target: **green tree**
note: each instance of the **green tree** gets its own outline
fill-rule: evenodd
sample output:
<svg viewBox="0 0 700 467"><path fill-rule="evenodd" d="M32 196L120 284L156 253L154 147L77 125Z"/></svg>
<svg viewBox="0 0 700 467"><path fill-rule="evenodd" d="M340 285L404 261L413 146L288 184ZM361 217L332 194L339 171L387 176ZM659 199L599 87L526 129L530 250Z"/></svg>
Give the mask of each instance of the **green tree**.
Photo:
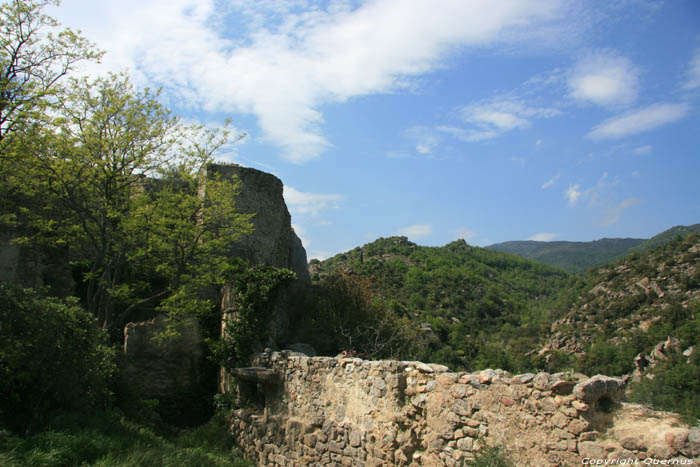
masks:
<svg viewBox="0 0 700 467"><path fill-rule="evenodd" d="M0 224L17 225L18 207L30 204L33 198L24 183L26 146L32 143L47 123L47 117L61 92L61 80L69 74L76 64L82 61L99 60L102 53L78 33L68 29L59 30L59 22L44 13L45 6L59 4L58 0L9 0L0 4L0 197L4 202L0 217Z"/></svg>
<svg viewBox="0 0 700 467"><path fill-rule="evenodd" d="M341 350L349 350L356 351L368 358L389 358L408 359L415 358L423 349L423 340L418 331L408 318L400 318L392 310L389 305L371 291L371 286L368 280L355 276L347 276L334 273L317 285L310 299L309 307L312 316L308 339L322 354L334 354Z"/></svg>
<svg viewBox="0 0 700 467"><path fill-rule="evenodd" d="M204 169L217 149L229 140L228 131L211 131L198 127L185 127L157 99L157 95L148 90L136 91L124 75L111 75L107 78L71 80L72 89L59 96L58 115L44 132L40 141L27 148L33 154L26 166L26 187L42 196L43 205L24 209L24 213L45 242L70 246L73 257L83 258L84 300L88 311L96 316L100 325L107 328L115 324L116 315L126 316L136 308L159 306L165 312L201 312L212 305L198 293L203 285L222 284L230 267L227 262L228 245L250 230L249 216L236 211L237 184L206 176Z"/></svg>
<svg viewBox="0 0 700 467"><path fill-rule="evenodd" d="M25 132L28 128L41 121L47 106L53 102L59 90L59 81L69 73L76 63L86 60L98 60L102 54L88 41L77 33L67 28L55 33L59 25L57 21L42 12L47 5L59 5L59 0L10 0L0 6L0 169L9 155L7 150L13 135Z"/></svg>

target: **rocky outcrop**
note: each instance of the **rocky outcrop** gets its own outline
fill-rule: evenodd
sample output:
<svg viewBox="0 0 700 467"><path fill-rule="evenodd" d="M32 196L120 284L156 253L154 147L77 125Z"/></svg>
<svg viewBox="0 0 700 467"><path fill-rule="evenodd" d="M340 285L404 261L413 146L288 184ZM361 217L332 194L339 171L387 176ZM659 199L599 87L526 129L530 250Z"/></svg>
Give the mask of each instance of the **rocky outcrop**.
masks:
<svg viewBox="0 0 700 467"><path fill-rule="evenodd" d="M240 192L236 200L237 210L243 213L254 213L252 220L254 231L251 235L242 237L231 250L231 255L246 259L253 265L262 264L282 268L287 268L295 272L299 281L309 284L306 253L300 240L291 227L291 218L283 197L283 185L280 179L271 174L251 168L234 165L213 164L207 167L207 177L219 176L223 179L232 179L237 178L240 182Z"/></svg>
<svg viewBox="0 0 700 467"><path fill-rule="evenodd" d="M501 370L486 370L475 373L452 373L444 366L418 362L366 361L356 358L304 357L288 352L262 354L257 361L258 371L267 370L277 375L257 384L258 397L252 397L245 406L231 412L230 429L239 445L260 466L317 465L356 465L361 466L400 465L460 466L486 444L505 447L519 464L565 466L611 462L616 459L655 459L669 465L673 459L682 465L700 462L699 428L690 428L682 424L677 415L652 411L642 406L618 403L623 385L621 380L599 376L572 382L563 374L550 375L546 373L511 375Z"/></svg>
<svg viewBox="0 0 700 467"><path fill-rule="evenodd" d="M231 255L247 259L252 266L261 264L281 268L286 268L294 272L298 278L281 292L278 302L275 306L275 322L270 345L282 347L292 342L295 331L294 325L302 321L301 295L310 285L306 253L300 240L291 226L291 218L283 197L283 185L280 179L271 174L254 169L235 165L214 164L207 167L207 177L219 176L223 179L237 179L240 183L240 192L236 200L238 210L243 213L254 213L252 220L254 230L252 234L242 237L232 249ZM222 302L224 313L236 312L231 290L226 290Z"/></svg>
<svg viewBox="0 0 700 467"><path fill-rule="evenodd" d="M291 226L291 218L282 195L283 191L282 183L277 177L261 171L236 165L215 165L207 166L207 177L218 177L222 180L238 181L241 187L236 200L236 209L242 213L254 213L252 220L254 229L251 234L241 237L230 251L231 256L243 258L253 265L261 264L293 270L298 277L281 292L275 308L271 345L283 345L289 342L295 330L293 324L301 321L300 297L310 284L306 263L306 252ZM126 376L129 385L135 388L141 387L143 394L153 396L165 394L189 385L190 375L199 375L203 340L194 322L188 322L181 327L182 336L161 345L151 338L163 329L163 318L159 317L154 320L127 324L125 331L125 355L128 362ZM235 313L234 292L231 286L225 286L221 292L222 313L226 319ZM223 389L228 388L228 375L222 375L220 384Z"/></svg>

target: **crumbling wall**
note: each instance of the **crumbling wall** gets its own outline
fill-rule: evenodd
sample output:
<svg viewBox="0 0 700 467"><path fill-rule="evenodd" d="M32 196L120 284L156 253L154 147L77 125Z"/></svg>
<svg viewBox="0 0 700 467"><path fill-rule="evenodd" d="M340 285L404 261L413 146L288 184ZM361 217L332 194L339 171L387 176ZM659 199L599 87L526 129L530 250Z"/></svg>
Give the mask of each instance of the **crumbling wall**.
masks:
<svg viewBox="0 0 700 467"><path fill-rule="evenodd" d="M203 339L197 321L193 319L187 319L178 326L179 336L166 339L156 339L165 332L168 324L164 317L160 316L151 320L127 324L124 330L124 346L123 350L125 359L124 376L134 391L145 396L159 396L178 390L184 390L199 384L200 372L200 361L203 355Z"/></svg>
<svg viewBox="0 0 700 467"><path fill-rule="evenodd" d="M676 415L651 411L642 407L619 403L624 393L624 382L619 379L598 376L577 382L567 380L566 375L534 374L511 375L500 370L487 370L477 373L453 373L443 366L417 362L369 361L353 358L308 357L283 352L262 354L259 364L276 375L277 383L259 382L258 396L232 412L230 429L237 442L258 465L272 466L321 465L409 465L446 466L461 465L485 444L505 447L520 465L580 465L584 460L627 459L675 459L686 462L700 462L700 429L683 427Z"/></svg>

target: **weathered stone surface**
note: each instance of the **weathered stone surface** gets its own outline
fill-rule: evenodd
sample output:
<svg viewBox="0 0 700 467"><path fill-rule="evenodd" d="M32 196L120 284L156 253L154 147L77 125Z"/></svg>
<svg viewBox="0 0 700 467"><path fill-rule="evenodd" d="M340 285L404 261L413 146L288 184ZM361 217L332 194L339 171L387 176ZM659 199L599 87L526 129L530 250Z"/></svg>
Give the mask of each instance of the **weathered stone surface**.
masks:
<svg viewBox="0 0 700 467"><path fill-rule="evenodd" d="M668 459L672 457L676 453L671 447L666 444L655 444L649 447L648 452L649 456L653 458L660 459Z"/></svg>
<svg viewBox="0 0 700 467"><path fill-rule="evenodd" d="M238 379L250 382L266 384L275 384L279 382L279 376L274 371L264 368L251 367L249 368L235 368L231 371L233 376Z"/></svg>
<svg viewBox="0 0 700 467"><path fill-rule="evenodd" d="M607 455L604 448L600 445L594 442L590 441L583 441L578 443L578 452L582 458L595 459L605 459Z"/></svg>
<svg viewBox="0 0 700 467"><path fill-rule="evenodd" d="M642 438L635 436L632 436L624 438L620 441L620 445L624 448L628 450L635 451L642 451L646 450L646 446L644 441Z"/></svg>
<svg viewBox="0 0 700 467"><path fill-rule="evenodd" d="M154 340L155 336L165 331L167 324L164 317L160 316L149 321L128 324L125 328L124 351L126 365L123 373L130 387L143 395L152 396L166 395L174 391L185 389L196 383L199 376L200 361L203 354L202 346L203 342L196 319L184 320L179 328L180 336L159 343Z"/></svg>
<svg viewBox="0 0 700 467"><path fill-rule="evenodd" d="M294 324L302 321L303 308L297 301L301 290L310 285L306 254L300 240L291 226L291 218L283 197L283 186L281 180L269 173L233 164L229 165L212 164L207 167L207 178L218 176L225 180L239 179L240 191L236 201L236 208L243 213L254 213L252 220L254 230L251 235L243 236L236 243L229 254L248 260L252 266L261 264L292 270L298 278L282 292L275 309L275 333L271 338L273 344L286 345L295 333ZM222 308L225 312L234 310L236 305L225 299Z"/></svg>
<svg viewBox="0 0 700 467"><path fill-rule="evenodd" d="M461 465L472 458L483 444L504 445L520 465L582 466L582 458L604 462L610 459L623 460L632 453L641 458L652 455L624 438L654 439L657 455L684 455L699 434L681 426L677 417L630 404L610 407L576 401L573 396L552 395L549 389L539 389L499 370L482 374L492 378L489 384L470 384L479 374L421 371L419 362L365 361L353 358L301 357L282 352L268 355L269 369L279 372L282 383L276 395L265 393L265 408L235 411L230 430L240 446L259 465L276 466L317 465L413 465L420 466ZM550 388L557 378L541 373L535 377L542 388ZM261 452L259 445L279 445L279 450L273 458ZM574 409L575 402L586 406L585 412ZM668 445L666 437L675 447L684 446L677 453Z"/></svg>
<svg viewBox="0 0 700 467"><path fill-rule="evenodd" d="M625 384L623 380L618 378L613 378L601 375L597 375L578 384L573 389L573 393L577 399L589 404L597 402L604 398L608 399L615 402L622 400L624 393Z"/></svg>
<svg viewBox="0 0 700 467"><path fill-rule="evenodd" d="M552 387L552 393L558 395L567 395L572 393L574 387L577 383L573 381L557 381Z"/></svg>
<svg viewBox="0 0 700 467"><path fill-rule="evenodd" d="M314 347L308 344L302 343L295 343L288 346L287 345L287 349L304 355L310 357L314 357L318 355L318 354Z"/></svg>

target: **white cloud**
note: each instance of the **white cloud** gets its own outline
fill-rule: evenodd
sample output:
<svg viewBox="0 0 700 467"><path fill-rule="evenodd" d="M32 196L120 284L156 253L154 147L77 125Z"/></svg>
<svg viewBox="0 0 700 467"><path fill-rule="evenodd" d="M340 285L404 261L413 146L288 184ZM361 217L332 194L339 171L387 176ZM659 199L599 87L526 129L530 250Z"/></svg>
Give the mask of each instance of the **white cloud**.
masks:
<svg viewBox="0 0 700 467"><path fill-rule="evenodd" d="M542 189L546 189L552 186L553 185L560 179L561 175L562 174L557 174L551 178L541 186Z"/></svg>
<svg viewBox="0 0 700 467"><path fill-rule="evenodd" d="M684 117L689 111L689 106L685 104L658 103L640 109L636 109L620 116L611 118L596 126L592 129L588 136L596 140L621 138L653 129L676 121Z"/></svg>
<svg viewBox="0 0 700 467"><path fill-rule="evenodd" d="M649 145L643 145L645 146L640 146L633 149L631 153L638 155L645 155L650 154L653 150L653 146Z"/></svg>
<svg viewBox="0 0 700 467"><path fill-rule="evenodd" d="M576 184L574 185L570 185L568 189L564 193L566 198L571 206L575 205L582 194L580 190L580 184Z"/></svg>
<svg viewBox="0 0 700 467"><path fill-rule="evenodd" d="M299 164L317 157L333 144L322 134L323 115L319 109L323 104L342 102L352 97L400 91L410 85L413 78L446 66L446 58L466 47L483 47L530 42L554 42L551 35L565 32L559 21L566 17L565 0L484 0L443 2L438 6L431 0L368 0L354 8L343 2L331 2L325 7L315 3L241 0L224 4L213 0L101 0L67 0L54 14L65 24L78 29L108 52L103 69L120 70L129 68L138 82L163 87L171 102L182 106L213 112L255 114L265 139L283 150L283 157ZM492 115L486 119L498 127L518 125L520 120L504 115Z"/></svg>
<svg viewBox="0 0 700 467"><path fill-rule="evenodd" d="M441 139L433 130L427 127L418 126L407 129L403 132L403 136L413 141L414 141L416 151L423 155L430 155L439 144Z"/></svg>
<svg viewBox="0 0 700 467"><path fill-rule="evenodd" d="M568 81L571 96L577 100L585 101L604 106L611 106L631 104L636 100L639 90L638 70L628 59L607 51L603 51L590 54L577 62L570 74Z"/></svg>
<svg viewBox="0 0 700 467"><path fill-rule="evenodd" d="M601 221L601 225L605 226L609 226L617 223L623 212L627 209L640 203L640 200L633 198L628 198L616 205L606 210L604 215Z"/></svg>
<svg viewBox="0 0 700 467"><path fill-rule="evenodd" d="M495 138L508 131L527 128L531 125L531 120L537 118L549 118L560 114L558 109L532 106L517 98L506 96L499 96L488 100L482 101L463 107L459 111L462 120L471 126L467 129L448 126L439 126L437 129L464 141L471 142L476 142Z"/></svg>
<svg viewBox="0 0 700 467"><path fill-rule="evenodd" d="M419 239L428 236L432 233L432 226L428 224L417 224L398 229L398 234L414 239Z"/></svg>
<svg viewBox="0 0 700 467"><path fill-rule="evenodd" d="M686 74L686 81L683 86L684 89L695 89L700 87L700 49L697 49L694 55L689 64Z"/></svg>
<svg viewBox="0 0 700 467"><path fill-rule="evenodd" d="M290 210L294 214L309 214L313 216L318 215L321 210L338 207L338 202L344 199L344 196L337 194L323 194L304 192L299 191L292 187L285 185L283 191L284 199Z"/></svg>
<svg viewBox="0 0 700 467"><path fill-rule="evenodd" d="M537 241L550 241L558 237L558 234L554 233L549 233L543 232L545 233L539 233L535 234L528 238L528 240Z"/></svg>
<svg viewBox="0 0 700 467"><path fill-rule="evenodd" d="M455 239L462 239L468 242L469 241L476 236L476 233L470 229L465 227L461 227L454 230L455 235Z"/></svg>

